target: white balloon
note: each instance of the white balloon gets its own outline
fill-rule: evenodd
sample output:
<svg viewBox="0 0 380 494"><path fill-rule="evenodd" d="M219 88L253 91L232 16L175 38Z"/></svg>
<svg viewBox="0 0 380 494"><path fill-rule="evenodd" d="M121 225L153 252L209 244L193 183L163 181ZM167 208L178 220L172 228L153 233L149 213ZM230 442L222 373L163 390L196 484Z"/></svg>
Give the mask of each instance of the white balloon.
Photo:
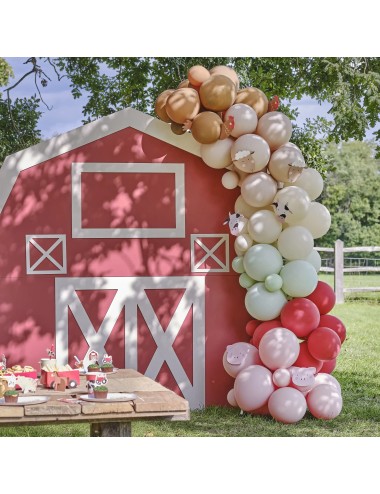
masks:
<svg viewBox="0 0 380 494"><path fill-rule="evenodd" d="M292 124L289 118L281 112L273 111L265 114L260 118L257 126L256 133L267 141L272 151L277 149L284 144L286 144L290 140L292 133Z"/></svg>
<svg viewBox="0 0 380 494"><path fill-rule="evenodd" d="M251 174L244 179L241 185L241 194L245 202L252 206L260 208L261 207L269 205L272 203L277 191L277 182L266 173L262 172Z"/></svg>
<svg viewBox="0 0 380 494"><path fill-rule="evenodd" d="M248 105L241 103L232 105L225 114L224 122L228 122L232 117L234 122L234 127L230 135L236 138L244 134L249 134L253 133L256 129L258 121L257 115L254 109Z"/></svg>
<svg viewBox="0 0 380 494"><path fill-rule="evenodd" d="M312 202L306 215L301 221L297 221L297 225L303 226L309 230L314 239L320 238L327 233L331 225L331 218L330 214L328 210L325 206L321 204L316 202Z"/></svg>
<svg viewBox="0 0 380 494"><path fill-rule="evenodd" d="M286 182L283 187L293 186L297 186L301 188L306 191L309 197L312 201L319 197L323 190L323 181L322 177L318 171L312 168L305 168L302 172L300 176L296 181L292 183Z"/></svg>
<svg viewBox="0 0 380 494"><path fill-rule="evenodd" d="M239 183L240 179L239 175L236 172L232 171L227 171L222 177L222 185L227 189L233 189L237 187Z"/></svg>
<svg viewBox="0 0 380 494"><path fill-rule="evenodd" d="M304 260L312 264L318 274L319 270L320 271L322 263L321 257L319 253L316 249L313 249L311 252Z"/></svg>
<svg viewBox="0 0 380 494"><path fill-rule="evenodd" d="M251 173L260 171L267 166L270 158L270 150L266 141L259 136L252 134L244 134L235 141L231 148L231 158L237 168L245 172Z"/></svg>
<svg viewBox="0 0 380 494"><path fill-rule="evenodd" d="M267 244L256 244L248 249L244 256L244 267L247 274L256 281L264 281L267 276L271 274L275 274L279 273L283 265L282 256L276 248Z"/></svg>
<svg viewBox="0 0 380 494"><path fill-rule="evenodd" d="M300 226L290 226L281 232L278 238L277 245L278 250L285 259L289 260L304 259L312 252L314 245L313 237L312 236L308 229Z"/></svg>
<svg viewBox="0 0 380 494"><path fill-rule="evenodd" d="M310 200L306 192L301 188L293 186L281 189L276 195L273 200L273 208L275 213L281 220L291 225L294 224L298 224L298 221L305 217L310 206Z"/></svg>
<svg viewBox="0 0 380 494"><path fill-rule="evenodd" d="M270 244L277 240L282 230L282 225L275 215L272 211L264 210L260 210L253 214L250 218L248 222L248 232L255 242L262 243L266 243Z"/></svg>
<svg viewBox="0 0 380 494"><path fill-rule="evenodd" d="M318 276L313 266L309 263L303 260L295 260L285 264L285 265L280 272L280 276L282 277L283 281L282 291L292 297L306 297L314 291L318 283Z"/></svg>
<svg viewBox="0 0 380 494"><path fill-rule="evenodd" d="M268 321L277 318L280 314L282 309L287 302L287 300L283 292L280 290L273 292L266 290L264 283L255 283L247 292L245 299L245 305L248 312L255 319L262 321Z"/></svg>
<svg viewBox="0 0 380 494"><path fill-rule="evenodd" d="M231 156L231 148L234 142L232 138L228 138L221 140L217 140L216 142L209 144L201 144L201 157L204 162L209 166L216 169L221 169L231 165L232 161Z"/></svg>

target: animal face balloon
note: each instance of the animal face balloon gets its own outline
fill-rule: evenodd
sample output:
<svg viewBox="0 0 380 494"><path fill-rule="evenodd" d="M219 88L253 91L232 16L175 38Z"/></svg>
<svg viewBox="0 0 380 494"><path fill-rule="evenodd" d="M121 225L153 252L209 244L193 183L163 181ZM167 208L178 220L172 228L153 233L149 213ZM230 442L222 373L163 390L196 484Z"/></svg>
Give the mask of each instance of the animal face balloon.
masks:
<svg viewBox="0 0 380 494"><path fill-rule="evenodd" d="M308 194L301 188L295 186L291 186L281 189L275 196L272 205L276 215L280 221L290 224L296 224L299 220L303 219L306 215L310 206L310 200Z"/></svg>
<svg viewBox="0 0 380 494"><path fill-rule="evenodd" d="M230 229L231 234L237 236L241 234L244 230L246 230L248 220L241 214L239 213L232 213L234 214L229 213L229 218L222 224L228 224Z"/></svg>
<svg viewBox="0 0 380 494"><path fill-rule="evenodd" d="M225 352L223 356L223 365L225 370L230 376L235 377L244 369L249 366L259 364L260 362L258 350L255 346L245 342L239 342L231 345L228 345Z"/></svg>
<svg viewBox="0 0 380 494"><path fill-rule="evenodd" d="M291 367L289 370L291 374L291 378L292 386L302 392L306 392L313 388L315 381L316 367L310 367L306 368L302 367Z"/></svg>

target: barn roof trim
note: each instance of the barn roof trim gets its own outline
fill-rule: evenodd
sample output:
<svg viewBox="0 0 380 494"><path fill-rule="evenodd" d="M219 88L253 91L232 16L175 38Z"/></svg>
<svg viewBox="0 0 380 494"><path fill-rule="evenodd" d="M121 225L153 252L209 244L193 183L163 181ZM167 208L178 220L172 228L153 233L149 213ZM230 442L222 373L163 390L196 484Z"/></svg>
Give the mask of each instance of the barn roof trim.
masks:
<svg viewBox="0 0 380 494"><path fill-rule="evenodd" d="M21 171L40 164L48 160L95 141L119 131L130 127L197 156L200 156L200 144L195 141L189 133L177 137L171 130L168 124L132 108L127 108L52 138L8 156L5 160L0 171L0 213L3 208Z"/></svg>

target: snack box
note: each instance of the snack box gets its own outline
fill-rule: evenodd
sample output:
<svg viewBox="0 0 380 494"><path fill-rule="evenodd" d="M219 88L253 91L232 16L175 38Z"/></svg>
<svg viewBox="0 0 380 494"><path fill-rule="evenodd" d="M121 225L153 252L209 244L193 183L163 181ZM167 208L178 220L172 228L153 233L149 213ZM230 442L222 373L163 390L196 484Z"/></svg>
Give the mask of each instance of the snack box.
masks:
<svg viewBox="0 0 380 494"><path fill-rule="evenodd" d="M73 388L77 387L80 383L80 374L78 369L72 369L74 370L60 371L49 371L41 370L41 376L40 381L43 386L47 388L54 388L54 381L56 376L61 377L66 379L66 387Z"/></svg>

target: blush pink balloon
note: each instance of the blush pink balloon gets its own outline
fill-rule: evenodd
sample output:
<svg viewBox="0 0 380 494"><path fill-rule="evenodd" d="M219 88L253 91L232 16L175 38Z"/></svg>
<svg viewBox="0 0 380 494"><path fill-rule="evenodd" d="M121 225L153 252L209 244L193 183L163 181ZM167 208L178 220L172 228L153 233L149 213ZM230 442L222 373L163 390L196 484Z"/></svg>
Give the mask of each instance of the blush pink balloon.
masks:
<svg viewBox="0 0 380 494"><path fill-rule="evenodd" d="M273 381L276 386L280 388L281 387L288 387L291 381L291 374L289 370L281 368L282 369L277 369L273 374Z"/></svg>
<svg viewBox="0 0 380 494"><path fill-rule="evenodd" d="M245 342L239 342L232 345L228 345L226 350L223 356L223 365L225 370L230 376L235 378L241 371L249 366L254 365L260 365L261 363L258 350L255 346Z"/></svg>
<svg viewBox="0 0 380 494"><path fill-rule="evenodd" d="M271 415L275 420L288 424L295 423L302 419L306 412L306 400L301 392L293 388L287 387L283 387L274 392L269 399L268 404L269 411Z"/></svg>
<svg viewBox="0 0 380 494"><path fill-rule="evenodd" d="M321 372L316 376L315 381L313 388L321 384L328 384L334 386L338 391L341 395L341 387L337 379L333 376L328 373L325 373Z"/></svg>
<svg viewBox="0 0 380 494"><path fill-rule="evenodd" d="M236 401L235 396L234 389L232 389L228 392L227 397L227 402L233 407L238 407L238 405Z"/></svg>
<svg viewBox="0 0 380 494"><path fill-rule="evenodd" d="M264 365L273 371L279 368L287 368L292 366L297 359L300 351L299 341L293 332L285 328L280 327L269 330L261 339L259 346L259 355Z"/></svg>
<svg viewBox="0 0 380 494"><path fill-rule="evenodd" d="M234 386L235 398L238 405L244 411L250 412L264 406L275 389L272 380L272 373L265 367L258 365L252 365L241 371L236 378Z"/></svg>
<svg viewBox="0 0 380 494"><path fill-rule="evenodd" d="M307 396L307 404L309 409L313 416L319 419L330 420L336 418L341 412L343 403L341 395L337 388L329 384L319 384L311 390Z"/></svg>

